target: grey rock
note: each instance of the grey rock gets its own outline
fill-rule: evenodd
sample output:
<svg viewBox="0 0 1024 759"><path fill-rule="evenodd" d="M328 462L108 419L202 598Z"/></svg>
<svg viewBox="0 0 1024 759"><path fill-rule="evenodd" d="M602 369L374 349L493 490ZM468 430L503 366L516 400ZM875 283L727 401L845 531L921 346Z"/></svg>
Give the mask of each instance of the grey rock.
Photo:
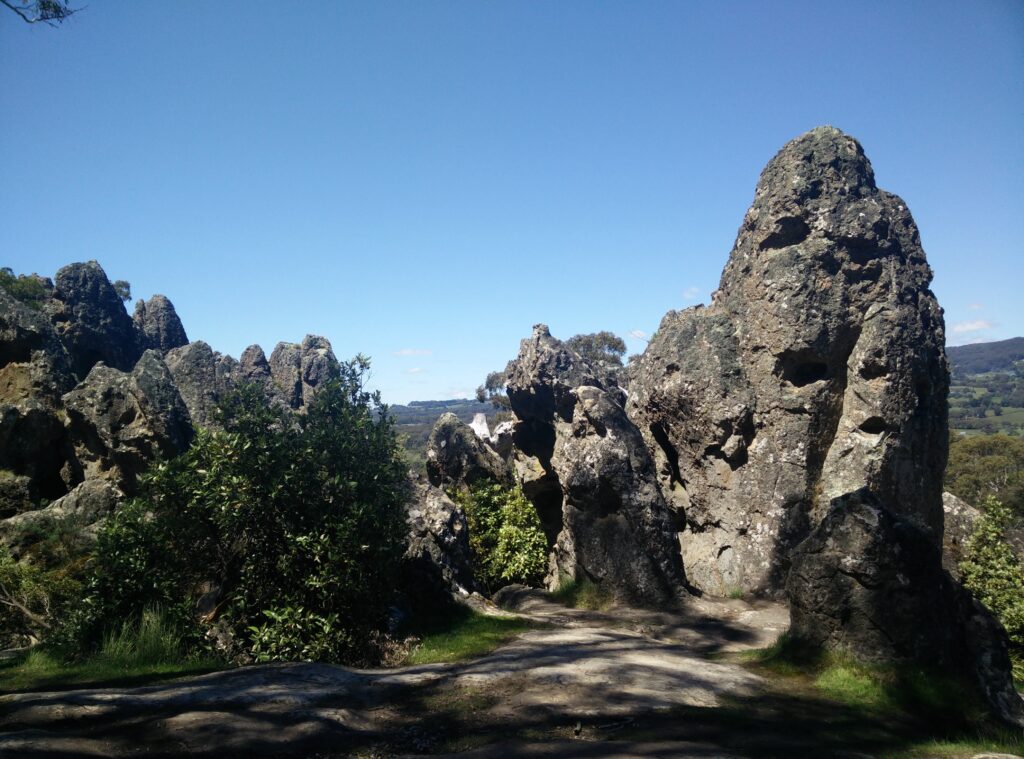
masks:
<svg viewBox="0 0 1024 759"><path fill-rule="evenodd" d="M7 519L0 520L0 544L6 547L16 559L21 557L26 549L33 543L31 536L61 523L68 527L80 548L86 548L94 543L103 520L115 511L124 496L111 482L100 479L91 479L81 483L64 496L43 508L25 512Z"/></svg>
<svg viewBox="0 0 1024 759"><path fill-rule="evenodd" d="M139 300L136 304L133 321L140 335L140 345L145 348L151 348L165 353L172 349L184 346L189 342L182 324L171 301L163 295L156 294L149 301Z"/></svg>
<svg viewBox="0 0 1024 759"><path fill-rule="evenodd" d="M962 577L958 566L963 557L964 545L973 532L977 519L981 516L981 512L977 509L951 493L944 491L942 495L944 518L944 527L942 561L944 569L957 579Z"/></svg>
<svg viewBox="0 0 1024 759"><path fill-rule="evenodd" d="M251 345L244 350L239 360L238 374L242 381L265 384L271 380L271 369L263 350L259 345Z"/></svg>
<svg viewBox="0 0 1024 759"><path fill-rule="evenodd" d="M414 605L422 605L428 612L432 603L469 595L475 588L468 537L469 531L465 514L441 489L422 482L414 483L408 514L409 532L402 567L402 589Z"/></svg>
<svg viewBox="0 0 1024 759"><path fill-rule="evenodd" d="M864 486L921 528L937 546L942 536L941 480L947 452L947 388L942 312L928 288L931 278L913 219L902 200L876 187L871 166L856 140L831 127L820 127L788 143L765 168L710 307L668 313L642 357L631 365L628 410L657 459L662 491L688 524L681 543L689 581L714 595L738 590L779 596L787 573L790 551L820 522L831 498Z"/></svg>
<svg viewBox="0 0 1024 759"><path fill-rule="evenodd" d="M102 364L96 365L82 383L63 397L68 416L68 432L74 448L73 482L96 478L109 479L128 495L135 493L138 475L157 457L170 458L184 451L190 443L193 433L188 411L174 383L173 376L157 352L148 349L129 374Z"/></svg>
<svg viewBox="0 0 1024 759"><path fill-rule="evenodd" d="M165 362L172 375L176 386L188 410L193 426L216 427L214 412L218 403L235 385L235 376L239 373L238 364L234 359L216 352L205 342L197 341L184 346L172 349L165 355Z"/></svg>
<svg viewBox="0 0 1024 759"><path fill-rule="evenodd" d="M564 578L586 577L604 585L621 598L648 604L674 603L683 593L685 578L679 556L676 523L658 487L654 463L638 430L629 420L622 406L623 396L615 382L551 336L546 325L536 325L532 337L522 341L519 356L508 367L508 395L517 420L515 442L520 454L516 468L525 493L534 503L549 538L555 533L550 584L555 586Z"/></svg>
<svg viewBox="0 0 1024 759"><path fill-rule="evenodd" d="M6 470L0 470L0 519L5 519L32 509L31 481L29 477L12 473Z"/></svg>
<svg viewBox="0 0 1024 759"><path fill-rule="evenodd" d="M472 485L481 481L511 483L509 468L494 451L479 438L472 428L462 422L453 413L445 413L438 419L428 439L426 454L426 467L429 480L436 487L447 487L455 485Z"/></svg>
<svg viewBox="0 0 1024 759"><path fill-rule="evenodd" d="M847 651L862 660L880 662L915 661L961 673L973 679L996 713L1006 721L1024 727L1024 703L1014 689L1010 669L1007 636L996 620L941 568L940 553L930 533L915 522L887 508L866 488L834 499L826 516L806 540L794 550L787 584L791 617L790 637L799 642L826 649Z"/></svg>
<svg viewBox="0 0 1024 759"><path fill-rule="evenodd" d="M307 335L301 344L281 342L275 348L271 355L268 363L272 381L281 400L288 406L294 409L299 409L310 402L318 386L331 379L339 376L340 366L327 339L319 336Z"/></svg>
<svg viewBox="0 0 1024 759"><path fill-rule="evenodd" d="M104 362L107 366L129 372L142 354L135 327L123 304L100 265L95 260L85 263L75 263L60 269L55 276L54 298L49 305L55 329L71 358L72 369L79 379L84 378L96 363Z"/></svg>

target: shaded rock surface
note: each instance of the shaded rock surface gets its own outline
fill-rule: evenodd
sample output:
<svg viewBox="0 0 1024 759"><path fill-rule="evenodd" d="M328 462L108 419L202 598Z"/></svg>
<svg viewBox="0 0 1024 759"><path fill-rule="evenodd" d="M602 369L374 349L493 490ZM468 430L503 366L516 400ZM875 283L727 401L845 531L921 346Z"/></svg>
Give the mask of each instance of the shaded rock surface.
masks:
<svg viewBox="0 0 1024 759"><path fill-rule="evenodd" d="M931 279L915 223L902 200L876 187L872 168L856 140L831 127L821 127L788 143L765 168L710 307L668 313L639 361L632 365L628 410L657 458L662 489L688 526L681 543L689 580L699 588L719 595L737 589L779 595L787 573L789 552L820 522L831 498L865 486L939 544L942 533L941 485L947 450L947 376L942 313L928 287Z"/></svg>
<svg viewBox="0 0 1024 759"><path fill-rule="evenodd" d="M424 482L415 482L413 486L413 494L408 513L409 530L402 568L402 589L414 606L424 607L429 611L435 611L438 604L444 604L453 596L466 596L475 589L469 540L469 530L465 514L441 489Z"/></svg>
<svg viewBox="0 0 1024 759"><path fill-rule="evenodd" d="M316 335L307 335L301 344L281 342L277 344L267 363L272 381L281 400L291 408L298 409L310 402L318 386L338 376L340 366L327 339ZM246 365L258 371L258 355L251 355Z"/></svg>
<svg viewBox="0 0 1024 759"><path fill-rule="evenodd" d="M85 263L75 263L59 269L55 277L54 297L49 303L50 315L58 335L71 357L73 372L82 380L98 362L123 371L130 371L142 353L134 323L125 310L123 303L101 267L95 260Z"/></svg>
<svg viewBox="0 0 1024 759"><path fill-rule="evenodd" d="M429 481L436 487L446 487L457 484L472 485L481 481L510 482L508 467L492 448L480 438L476 432L452 413L445 413L438 420L429 435L426 452L426 468Z"/></svg>
<svg viewBox="0 0 1024 759"><path fill-rule="evenodd" d="M931 535L916 523L882 506L867 488L833 500L829 512L809 537L795 549L787 585L792 623L790 633L793 639L826 649L847 651L863 660L881 662L912 660L972 677L1001 718L1024 728L1024 703L1012 684L1007 636L994 618L942 569L939 548L935 546Z"/></svg>
<svg viewBox="0 0 1024 759"><path fill-rule="evenodd" d="M99 479L93 479L82 482L67 494L44 508L25 512L8 519L0 520L0 545L4 545L17 559L31 543L34 535L60 525L63 529L72 531L80 546L88 545L95 541L101 521L113 512L124 496L110 481Z"/></svg>
<svg viewBox="0 0 1024 759"><path fill-rule="evenodd" d="M949 492L944 492L942 496L944 517L944 531L942 551L942 560L943 568L956 578L960 578L959 562L963 559L964 546L974 530L977 519L981 516L981 511Z"/></svg>
<svg viewBox="0 0 1024 759"><path fill-rule="evenodd" d="M172 349L187 345L188 341L184 328L170 300L164 296L156 294L149 301L139 300L136 304L133 321L139 333L140 345L144 348L151 348L165 353Z"/></svg>
<svg viewBox="0 0 1024 759"><path fill-rule="evenodd" d="M686 584L676 538L678 528L658 486L654 463L634 425L629 421L623 408L623 393L614 382L550 335L546 325L536 325L532 336L522 342L518 358L508 366L508 395L517 420L514 441L521 456L516 468L527 496L533 500L548 535L555 534L550 584L557 585L561 577L588 578L603 584L621 597L645 603L669 603L679 598Z"/></svg>

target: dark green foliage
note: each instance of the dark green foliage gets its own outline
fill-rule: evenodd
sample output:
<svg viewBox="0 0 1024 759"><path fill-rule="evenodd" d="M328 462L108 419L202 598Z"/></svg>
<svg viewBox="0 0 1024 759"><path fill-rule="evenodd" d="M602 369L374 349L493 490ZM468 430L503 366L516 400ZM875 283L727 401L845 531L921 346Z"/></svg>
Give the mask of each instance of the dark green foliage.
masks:
<svg viewBox="0 0 1024 759"><path fill-rule="evenodd" d="M122 301L130 301L132 298L130 286L130 283L125 280L117 280L112 283L112 285L115 291Z"/></svg>
<svg viewBox="0 0 1024 759"><path fill-rule="evenodd" d="M592 364L607 363L616 366L622 366L622 357L627 349L623 339L608 331L602 331L597 333L576 335L565 341L565 345Z"/></svg>
<svg viewBox="0 0 1024 759"><path fill-rule="evenodd" d="M489 401L494 408L505 410L510 409L510 403L506 393L507 375L507 370L491 372L487 375L484 384L478 387L476 391L476 400L481 403Z"/></svg>
<svg viewBox="0 0 1024 759"><path fill-rule="evenodd" d="M964 437L953 435L950 442L949 459L945 475L945 488L974 506L982 507L987 498L996 498L1018 516L1024 516L1024 439L999 434Z"/></svg>
<svg viewBox="0 0 1024 759"><path fill-rule="evenodd" d="M372 658L370 646L393 595L404 533L405 474L391 420L376 396L362 391L362 378L369 364L361 358L342 366L341 378L322 387L304 415L296 415L270 404L258 387L243 387L228 398L219 410L223 432L201 431L190 450L175 460L156 465L145 483L142 497L119 512L104 529L96 554L96 572L79 627L79 637L93 644L113 625L139 616L144 608L160 605L171 622L185 625L197 633L213 621L233 634L234 652L262 659L311 659L358 662Z"/></svg>
<svg viewBox="0 0 1024 759"><path fill-rule="evenodd" d="M964 556L960 564L964 584L1002 623L1017 651L1024 649L1024 567L1013 549L1006 541L1006 532L1011 523L1012 515L1009 509L995 498L989 497L984 504L984 513L978 520L971 536L964 546Z"/></svg>
<svg viewBox="0 0 1024 759"><path fill-rule="evenodd" d="M454 491L451 496L464 510L469 526L469 538L473 559L474 578L490 593L511 582L537 586L543 578L547 561L547 542L535 510L519 488L509 489L499 484L479 483L467 490Z"/></svg>
<svg viewBox="0 0 1024 759"><path fill-rule="evenodd" d="M46 289L41 279L34 275L15 275L12 269L4 266L0 271L0 286L16 299L38 310L46 296Z"/></svg>

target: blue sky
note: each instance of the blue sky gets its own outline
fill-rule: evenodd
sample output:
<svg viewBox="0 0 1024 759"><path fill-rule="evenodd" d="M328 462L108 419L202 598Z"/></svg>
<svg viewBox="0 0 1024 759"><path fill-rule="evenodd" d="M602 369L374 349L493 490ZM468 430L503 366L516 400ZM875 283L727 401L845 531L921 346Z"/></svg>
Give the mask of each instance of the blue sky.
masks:
<svg viewBox="0 0 1024 759"><path fill-rule="evenodd" d="M535 322L547 322L557 336L608 329L624 336L635 353L666 311L709 299L763 166L786 141L819 124L834 124L862 141L881 186L905 198L921 229L951 344L1024 335L1024 4L1017 2L519 2L211 3L94 0L60 29L28 26L0 8L0 108L6 131L0 146L0 265L50 275L67 262L97 258L111 277L130 280L136 298L164 292L175 303L190 337L237 356L245 346L325 334L341 358L362 352L373 357L373 383L390 403L467 395L491 369L504 367Z"/></svg>

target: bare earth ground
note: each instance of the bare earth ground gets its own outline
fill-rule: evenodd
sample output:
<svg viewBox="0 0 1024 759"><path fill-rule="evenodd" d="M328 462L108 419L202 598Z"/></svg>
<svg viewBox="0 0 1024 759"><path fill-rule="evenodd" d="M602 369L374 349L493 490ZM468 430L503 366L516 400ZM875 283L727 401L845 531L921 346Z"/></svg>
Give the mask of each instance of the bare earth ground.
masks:
<svg viewBox="0 0 1024 759"><path fill-rule="evenodd" d="M286 664L254 666L135 688L91 688L59 692L15 694L0 698L0 756L172 756L185 755L342 756L383 757L416 755L662 757L785 756L863 756L894 749L916 732L914 726L881 724L801 691L791 691L739 664L737 652L770 645L789 625L785 606L767 602L692 600L684 612L659 613L620 607L601 612L566 609L536 591L522 590L509 599L514 611L547 624L477 660L462 663L424 665L385 670L357 670L321 664Z"/></svg>

